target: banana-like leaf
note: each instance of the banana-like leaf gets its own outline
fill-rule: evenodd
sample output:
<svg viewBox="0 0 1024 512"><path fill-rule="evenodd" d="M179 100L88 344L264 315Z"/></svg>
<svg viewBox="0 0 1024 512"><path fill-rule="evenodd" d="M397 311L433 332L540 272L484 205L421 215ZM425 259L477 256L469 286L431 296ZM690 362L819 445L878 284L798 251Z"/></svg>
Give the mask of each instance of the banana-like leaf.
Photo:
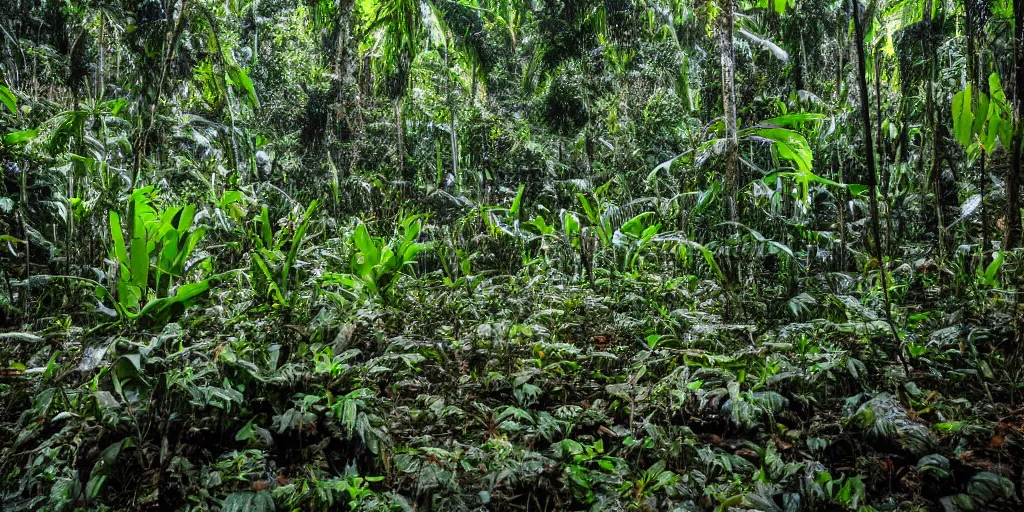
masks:
<svg viewBox="0 0 1024 512"><path fill-rule="evenodd" d="M971 88L969 84L965 89L954 96L952 103L954 133L957 140L962 146L966 147L970 146L972 137L972 130L974 122L974 117L971 107Z"/></svg>
<svg viewBox="0 0 1024 512"><path fill-rule="evenodd" d="M243 91L246 102L254 109L260 109L260 103L255 91L253 83L245 70L237 66L231 66L228 70L229 83L238 87Z"/></svg>
<svg viewBox="0 0 1024 512"><path fill-rule="evenodd" d="M0 84L0 102L13 114L17 114L17 98L10 89Z"/></svg>
<svg viewBox="0 0 1024 512"><path fill-rule="evenodd" d="M779 157L791 161L798 171L810 171L812 167L812 160L813 156L806 138L798 132L783 128L760 128L755 131L757 136L772 141Z"/></svg>

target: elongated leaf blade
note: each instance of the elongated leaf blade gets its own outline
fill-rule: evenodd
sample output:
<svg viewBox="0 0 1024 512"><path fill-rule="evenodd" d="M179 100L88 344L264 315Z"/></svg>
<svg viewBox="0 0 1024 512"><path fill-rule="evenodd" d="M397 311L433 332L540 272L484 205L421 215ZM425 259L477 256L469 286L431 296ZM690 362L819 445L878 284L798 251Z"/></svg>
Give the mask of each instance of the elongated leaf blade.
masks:
<svg viewBox="0 0 1024 512"><path fill-rule="evenodd" d="M958 93L954 96L952 104L954 133L957 141L965 148L971 145L972 132L974 117L971 111L971 89L969 85L966 89Z"/></svg>

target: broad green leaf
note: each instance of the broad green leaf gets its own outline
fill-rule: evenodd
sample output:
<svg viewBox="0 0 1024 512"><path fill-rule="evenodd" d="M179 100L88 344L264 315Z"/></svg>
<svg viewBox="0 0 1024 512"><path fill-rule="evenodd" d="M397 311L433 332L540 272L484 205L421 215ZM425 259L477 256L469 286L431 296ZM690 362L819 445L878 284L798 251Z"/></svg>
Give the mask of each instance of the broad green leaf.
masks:
<svg viewBox="0 0 1024 512"><path fill-rule="evenodd" d="M269 219L268 207L264 206L261 210L261 213L259 218L261 239L263 248L270 249L273 244L273 236Z"/></svg>
<svg viewBox="0 0 1024 512"><path fill-rule="evenodd" d="M17 99L10 89L0 84L0 103L6 106L9 111L13 114L17 114Z"/></svg>
<svg viewBox="0 0 1024 512"><path fill-rule="evenodd" d="M654 215L654 212L644 212L632 218L623 224L620 229L621 232L630 234L639 237L643 232L646 219Z"/></svg>
<svg viewBox="0 0 1024 512"><path fill-rule="evenodd" d="M564 212L562 221L564 234L568 237L572 237L578 235L580 231L579 221L575 214L570 212Z"/></svg>
<svg viewBox="0 0 1024 512"><path fill-rule="evenodd" d="M129 266L129 262L121 224L119 215L114 211L109 211L109 222L112 239L114 242L114 254L119 264L126 270ZM126 279L129 277L122 273L122 279Z"/></svg>
<svg viewBox="0 0 1024 512"><path fill-rule="evenodd" d="M986 152L990 153L995 149L995 145L1004 122L995 111L995 109L990 109L988 118L983 130L978 132L981 134L981 143Z"/></svg>
<svg viewBox="0 0 1024 512"><path fill-rule="evenodd" d="M520 184L516 195L511 206L510 210L510 214L514 217L519 218L519 213L521 208L523 195L525 190L525 184Z"/></svg>
<svg viewBox="0 0 1024 512"><path fill-rule="evenodd" d="M952 104L954 132L956 138L959 143L966 148L971 144L974 117L971 108L971 88L969 84L965 89L954 96Z"/></svg>
<svg viewBox="0 0 1024 512"><path fill-rule="evenodd" d="M86 499L90 501L94 500L98 497L103 485L108 477L106 474L94 474L89 480L86 486Z"/></svg>
<svg viewBox="0 0 1024 512"><path fill-rule="evenodd" d="M989 89L992 102L998 104L1006 105L1007 101L1005 94L1001 86L1000 76L994 72L988 76Z"/></svg>
<svg viewBox="0 0 1024 512"><path fill-rule="evenodd" d="M846 187L849 190L850 194L856 197L862 195L870 188L866 185L858 184L847 184Z"/></svg>
<svg viewBox="0 0 1024 512"><path fill-rule="evenodd" d="M204 280L197 283L186 284L178 287L174 296L154 299L146 303L137 316L138 318L145 319L155 324L165 323L173 314L179 314L192 304L194 299L207 292L210 288L210 280Z"/></svg>
<svg viewBox="0 0 1024 512"><path fill-rule="evenodd" d="M235 66L231 66L228 70L229 82L239 87L244 91L246 101L253 109L260 109L260 103L256 94L253 83L246 71L239 67Z"/></svg>
<svg viewBox="0 0 1024 512"><path fill-rule="evenodd" d="M252 257L257 266L262 272L267 281L270 291L273 292L275 300L282 304L286 303L280 289L276 282L274 277L263 258L259 255L254 253Z"/></svg>
<svg viewBox="0 0 1024 512"><path fill-rule="evenodd" d="M228 190L223 193L222 196L218 202L218 206L223 209L227 208L230 205L239 202L243 200L243 195L241 191L233 190Z"/></svg>
<svg viewBox="0 0 1024 512"><path fill-rule="evenodd" d="M148 286L149 268L150 262L148 244L148 233L146 227L146 212L142 201L136 200L134 204L134 217L131 229L130 254L129 252L132 285L137 287L144 292Z"/></svg>
<svg viewBox="0 0 1024 512"><path fill-rule="evenodd" d="M426 244L419 243L415 243L409 245L405 250L402 256L403 261L403 265L407 265L413 263L414 258L427 247Z"/></svg>
<svg viewBox="0 0 1024 512"><path fill-rule="evenodd" d="M977 102L976 109L971 112L974 118L972 126L972 134L981 134L985 123L988 119L989 115L989 98L984 92L979 92Z"/></svg>
<svg viewBox="0 0 1024 512"><path fill-rule="evenodd" d="M993 254L992 262L986 267L985 276L986 284L992 287L996 286L998 283L996 278L1001 267L1004 261L1003 253L996 250Z"/></svg>
<svg viewBox="0 0 1024 512"><path fill-rule="evenodd" d="M793 162L797 170L803 172L812 170L812 154L808 142L804 136L792 130L781 128L761 128L756 130L757 135L774 142L774 147L779 157Z"/></svg>
<svg viewBox="0 0 1024 512"><path fill-rule="evenodd" d="M7 133L3 137L3 143L6 145L14 145L26 142L35 138L38 134L38 130L28 129L29 130L24 130Z"/></svg>
<svg viewBox="0 0 1024 512"><path fill-rule="evenodd" d="M782 127L788 127L797 126L803 123L821 121L826 118L825 114L805 112L796 112L781 116L764 120L759 124L766 125L776 125Z"/></svg>
<svg viewBox="0 0 1024 512"><path fill-rule="evenodd" d="M365 223L360 223L356 228L352 236L353 242L361 254L366 258L367 262L371 262L375 265L380 259L379 251L369 234Z"/></svg>
<svg viewBox="0 0 1024 512"><path fill-rule="evenodd" d="M585 195L581 193L577 193L577 197L580 202L582 207L588 218L592 223L597 224L599 223L599 219L597 213L591 205L590 201Z"/></svg>

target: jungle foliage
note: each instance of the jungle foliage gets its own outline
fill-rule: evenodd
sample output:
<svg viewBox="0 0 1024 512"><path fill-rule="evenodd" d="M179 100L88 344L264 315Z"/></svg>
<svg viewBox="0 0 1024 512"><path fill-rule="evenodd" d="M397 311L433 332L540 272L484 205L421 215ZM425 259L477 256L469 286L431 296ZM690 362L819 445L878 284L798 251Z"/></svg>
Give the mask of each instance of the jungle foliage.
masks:
<svg viewBox="0 0 1024 512"><path fill-rule="evenodd" d="M1024 4L1017 0L243 0L0 0L0 509L7 511L297 511L301 510L562 511L1012 511L1024 508L1024 355L1021 349L1021 155L1024 138Z"/></svg>

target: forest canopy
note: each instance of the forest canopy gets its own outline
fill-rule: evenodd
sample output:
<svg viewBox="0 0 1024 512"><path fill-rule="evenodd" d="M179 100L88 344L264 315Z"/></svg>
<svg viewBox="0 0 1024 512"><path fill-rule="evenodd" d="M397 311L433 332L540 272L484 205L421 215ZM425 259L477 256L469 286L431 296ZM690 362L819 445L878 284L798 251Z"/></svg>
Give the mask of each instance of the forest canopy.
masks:
<svg viewBox="0 0 1024 512"><path fill-rule="evenodd" d="M1021 349L1021 156L1024 137L1024 0L0 0L0 509L7 511L754 511L1015 511L1024 508L1024 353Z"/></svg>

